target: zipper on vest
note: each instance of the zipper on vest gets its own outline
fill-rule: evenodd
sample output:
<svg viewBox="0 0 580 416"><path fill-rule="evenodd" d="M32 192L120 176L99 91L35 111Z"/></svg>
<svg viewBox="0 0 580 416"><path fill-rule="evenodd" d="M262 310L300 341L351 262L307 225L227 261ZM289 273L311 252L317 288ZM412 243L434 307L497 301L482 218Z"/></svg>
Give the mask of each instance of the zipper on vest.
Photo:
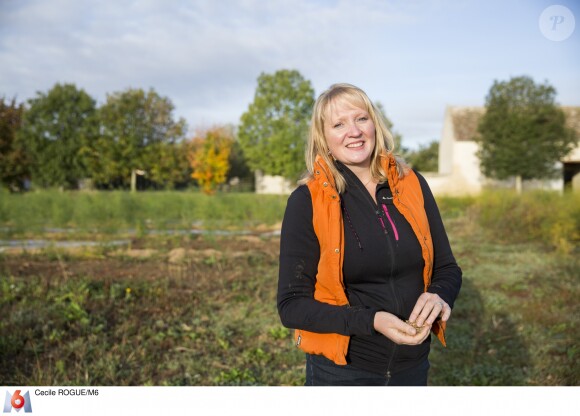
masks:
<svg viewBox="0 0 580 416"><path fill-rule="evenodd" d="M399 300L398 295L395 284L393 275L395 268L396 257L395 253L394 244L388 237L386 243L387 244L391 258L391 266L389 278L389 283L391 290L393 299L395 304L395 308L394 311L396 315L401 313ZM397 351L397 344L393 342L393 350L390 358L388 363L386 375L387 379L387 385L390 380L391 375L390 372L391 365ZM385 226L385 234L389 234L388 233Z"/></svg>

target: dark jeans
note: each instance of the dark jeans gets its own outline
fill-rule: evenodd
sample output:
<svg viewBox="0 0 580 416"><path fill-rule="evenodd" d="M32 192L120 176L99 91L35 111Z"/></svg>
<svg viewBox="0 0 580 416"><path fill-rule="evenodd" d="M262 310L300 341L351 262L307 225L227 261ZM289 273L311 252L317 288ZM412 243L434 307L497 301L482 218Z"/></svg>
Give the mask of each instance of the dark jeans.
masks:
<svg viewBox="0 0 580 416"><path fill-rule="evenodd" d="M427 386L428 372L430 365L427 359L409 370L394 374L389 377L379 374L356 368L350 365L338 365L321 355L306 354L306 386Z"/></svg>

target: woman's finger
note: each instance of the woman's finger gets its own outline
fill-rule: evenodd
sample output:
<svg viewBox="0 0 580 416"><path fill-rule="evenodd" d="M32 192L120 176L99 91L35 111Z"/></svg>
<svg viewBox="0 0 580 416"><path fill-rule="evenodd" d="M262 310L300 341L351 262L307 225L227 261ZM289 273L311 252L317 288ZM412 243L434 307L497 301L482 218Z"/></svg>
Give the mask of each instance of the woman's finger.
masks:
<svg viewBox="0 0 580 416"><path fill-rule="evenodd" d="M441 320L444 322L448 321L449 317L450 319L451 311L451 307L450 309L449 305L445 304L444 309L441 315Z"/></svg>
<svg viewBox="0 0 580 416"><path fill-rule="evenodd" d="M423 293L417 300L417 301L409 318L409 321L414 322L416 322L419 315L422 311L426 304L428 300L428 295L427 293Z"/></svg>
<svg viewBox="0 0 580 416"><path fill-rule="evenodd" d="M441 313L444 310L445 304L440 298L432 302L427 302L416 321L417 325L421 326L425 323L432 325L433 323Z"/></svg>

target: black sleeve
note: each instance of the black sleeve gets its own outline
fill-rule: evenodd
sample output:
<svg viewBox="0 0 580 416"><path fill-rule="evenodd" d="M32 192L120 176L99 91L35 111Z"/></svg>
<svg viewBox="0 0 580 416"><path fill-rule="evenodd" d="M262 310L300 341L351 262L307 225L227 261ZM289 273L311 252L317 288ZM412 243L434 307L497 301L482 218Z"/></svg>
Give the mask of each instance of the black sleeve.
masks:
<svg viewBox="0 0 580 416"><path fill-rule="evenodd" d="M336 333L344 335L369 335L374 333L373 323L375 311L362 307L339 306L323 303L313 299L320 252L320 248L312 223L312 205L310 193L308 187L303 185L294 191L288 200L281 231L279 276L277 300L278 311L283 325L290 328L299 329L320 333Z"/></svg>
<svg viewBox="0 0 580 416"><path fill-rule="evenodd" d="M428 217L434 250L434 260L432 280L427 292L438 294L452 308L460 290L462 282L462 272L453 255L445 229L436 203L432 193L426 181L423 176L417 173L420 183L424 198L424 206Z"/></svg>

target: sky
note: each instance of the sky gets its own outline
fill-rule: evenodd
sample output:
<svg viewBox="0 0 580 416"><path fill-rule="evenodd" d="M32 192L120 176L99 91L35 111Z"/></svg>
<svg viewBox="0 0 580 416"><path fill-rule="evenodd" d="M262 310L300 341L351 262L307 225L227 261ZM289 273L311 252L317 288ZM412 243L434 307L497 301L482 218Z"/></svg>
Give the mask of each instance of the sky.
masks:
<svg viewBox="0 0 580 416"><path fill-rule="evenodd" d="M23 102L49 90L57 83L73 83L87 92L101 105L108 94L132 88L153 89L173 102L176 116L185 118L191 131L216 124L237 123L253 99L259 74L294 68L311 82L317 96L335 82L346 82L362 87L373 101L381 101L397 133L403 136L403 146L414 149L440 138L446 106L482 106L494 80L505 81L514 76L527 75L539 83L548 82L557 89L557 102L562 105L580 106L580 1L468 0L312 0L182 0L0 0L0 96ZM560 9L542 14L545 9L555 4L567 7L572 15L562 14ZM551 40L555 34L564 35L575 27L571 35L563 40Z"/></svg>

